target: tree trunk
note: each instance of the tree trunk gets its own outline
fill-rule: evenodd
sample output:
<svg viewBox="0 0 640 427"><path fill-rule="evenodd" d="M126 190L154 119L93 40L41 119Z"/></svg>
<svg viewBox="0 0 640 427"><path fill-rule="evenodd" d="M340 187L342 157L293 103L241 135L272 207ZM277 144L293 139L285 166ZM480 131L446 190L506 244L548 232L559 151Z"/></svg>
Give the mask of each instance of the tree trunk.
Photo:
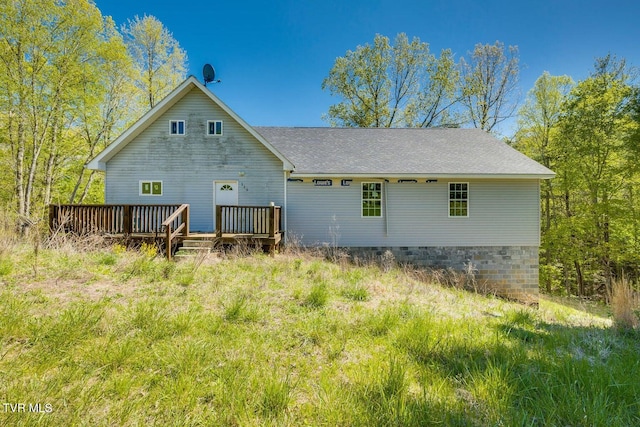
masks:
<svg viewBox="0 0 640 427"><path fill-rule="evenodd" d="M83 191L80 198L77 203L83 203L83 202L87 195L90 187L91 187L92 181L95 175L96 171L92 170L89 175L87 182L84 187Z"/></svg>
<svg viewBox="0 0 640 427"><path fill-rule="evenodd" d="M576 271L576 279L578 287L578 292L579 296L584 296L585 294L584 282L582 273L581 266L578 260L574 260L574 264Z"/></svg>

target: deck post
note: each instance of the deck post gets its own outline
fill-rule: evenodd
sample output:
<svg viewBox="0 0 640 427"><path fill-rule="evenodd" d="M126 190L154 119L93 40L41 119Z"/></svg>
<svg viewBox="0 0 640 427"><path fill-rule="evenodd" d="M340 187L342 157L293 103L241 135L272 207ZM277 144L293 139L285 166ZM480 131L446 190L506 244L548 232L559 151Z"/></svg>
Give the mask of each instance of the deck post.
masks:
<svg viewBox="0 0 640 427"><path fill-rule="evenodd" d="M183 230L183 235L185 238L188 237L190 231L189 216L189 205L187 205L183 211L182 214L182 221L185 225L184 229Z"/></svg>
<svg viewBox="0 0 640 427"><path fill-rule="evenodd" d="M270 238L274 238L275 234L275 207L273 203L272 203L269 208L269 236Z"/></svg>
<svg viewBox="0 0 640 427"><path fill-rule="evenodd" d="M166 236L165 243L166 257L168 261L171 261L172 255L172 238L171 240L172 230L171 223L169 223L166 227Z"/></svg>
<svg viewBox="0 0 640 427"><path fill-rule="evenodd" d="M222 209L221 205L216 205L216 226L215 224L216 230L216 234L218 238L222 238Z"/></svg>
<svg viewBox="0 0 640 427"><path fill-rule="evenodd" d="M131 234L132 228L132 226L131 205L124 205L123 208L123 233L126 234Z"/></svg>
<svg viewBox="0 0 640 427"><path fill-rule="evenodd" d="M52 204L50 205L49 206L49 230L52 231L54 230L54 221L56 208L57 206Z"/></svg>

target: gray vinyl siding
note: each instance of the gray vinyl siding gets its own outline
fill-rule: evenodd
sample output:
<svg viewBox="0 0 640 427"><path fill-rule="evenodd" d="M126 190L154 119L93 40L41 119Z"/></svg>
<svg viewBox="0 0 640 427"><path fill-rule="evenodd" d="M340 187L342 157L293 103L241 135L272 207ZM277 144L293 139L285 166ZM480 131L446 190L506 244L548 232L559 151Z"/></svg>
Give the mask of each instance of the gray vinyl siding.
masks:
<svg viewBox="0 0 640 427"><path fill-rule="evenodd" d="M157 204L190 203L191 231L214 231L213 214L214 180L238 180L238 205L268 205L271 201L280 206L284 205L284 179L282 162L198 89L194 88L107 163L105 190L106 203ZM163 196L139 196L139 180L163 181ZM207 120L224 120L223 136L206 136ZM185 136L169 134L169 120L186 120L186 132Z"/></svg>
<svg viewBox="0 0 640 427"><path fill-rule="evenodd" d="M539 180L478 180L464 179L440 180L436 183L386 183L386 210L381 218L362 218L361 213L361 181L354 180L349 187L341 187L339 179L334 179L332 187L315 187L312 182L290 182L287 188L288 210L288 233L295 236L306 245L326 244L349 247L388 246L539 246ZM453 218L448 217L448 182L469 182L469 216Z"/></svg>

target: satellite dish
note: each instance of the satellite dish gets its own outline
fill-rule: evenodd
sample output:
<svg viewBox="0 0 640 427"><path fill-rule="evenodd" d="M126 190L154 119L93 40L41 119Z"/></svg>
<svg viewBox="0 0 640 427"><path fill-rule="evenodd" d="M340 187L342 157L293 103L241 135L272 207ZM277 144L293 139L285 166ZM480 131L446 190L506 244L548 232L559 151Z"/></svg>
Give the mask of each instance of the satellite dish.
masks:
<svg viewBox="0 0 640 427"><path fill-rule="evenodd" d="M203 68L203 76L205 85L210 82L214 82L215 78L215 71L213 67L209 64L205 64Z"/></svg>

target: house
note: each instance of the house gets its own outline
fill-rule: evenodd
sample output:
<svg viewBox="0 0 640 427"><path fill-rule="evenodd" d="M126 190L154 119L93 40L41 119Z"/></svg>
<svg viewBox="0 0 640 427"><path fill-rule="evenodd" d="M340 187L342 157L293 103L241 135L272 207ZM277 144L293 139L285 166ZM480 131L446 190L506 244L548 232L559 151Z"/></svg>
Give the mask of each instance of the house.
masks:
<svg viewBox="0 0 640 427"><path fill-rule="evenodd" d="M552 178L554 173L483 131L475 129L401 129L252 127L193 77L189 77L88 164L89 168L105 171L105 202L112 204L189 204L190 230L211 233L216 227L216 205L282 206L281 225L287 236L307 245L335 245L361 256L378 255L390 250L398 260L432 267L462 269L472 266L479 278L509 297L538 296L539 203L539 180Z"/></svg>

